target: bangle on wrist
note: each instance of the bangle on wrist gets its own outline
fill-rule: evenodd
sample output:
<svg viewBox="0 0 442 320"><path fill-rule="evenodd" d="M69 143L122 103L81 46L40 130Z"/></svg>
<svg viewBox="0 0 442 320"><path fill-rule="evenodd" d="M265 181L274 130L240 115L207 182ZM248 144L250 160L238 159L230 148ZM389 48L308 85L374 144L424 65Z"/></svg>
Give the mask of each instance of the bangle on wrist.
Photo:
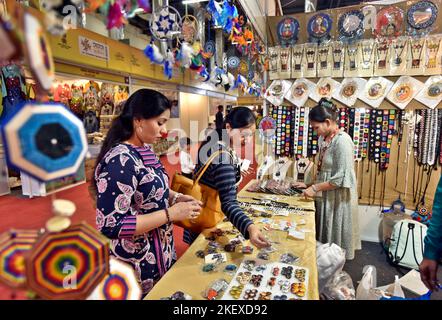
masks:
<svg viewBox="0 0 442 320"><path fill-rule="evenodd" d="M313 184L312 183L311 187L314 192L317 193L318 191L317 187Z"/></svg>
<svg viewBox="0 0 442 320"><path fill-rule="evenodd" d="M181 193L176 192L173 198L172 197L171 205L173 206L181 195L183 194Z"/></svg>
<svg viewBox="0 0 442 320"><path fill-rule="evenodd" d="M169 212L167 208L166 207L165 211L167 219L167 223L170 223L171 222Z"/></svg>

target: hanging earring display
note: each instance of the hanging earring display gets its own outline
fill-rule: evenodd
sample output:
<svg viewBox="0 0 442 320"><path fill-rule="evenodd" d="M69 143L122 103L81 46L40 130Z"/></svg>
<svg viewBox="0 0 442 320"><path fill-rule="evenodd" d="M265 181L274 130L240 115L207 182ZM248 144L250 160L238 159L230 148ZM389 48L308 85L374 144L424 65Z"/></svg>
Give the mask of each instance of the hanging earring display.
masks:
<svg viewBox="0 0 442 320"><path fill-rule="evenodd" d="M425 75L442 74L442 65L440 62L440 56L439 51L440 53L441 36L436 36L430 37L430 36L426 38L426 43L425 47L426 51L425 59L426 57L425 68Z"/></svg>
<svg viewBox="0 0 442 320"><path fill-rule="evenodd" d="M269 57L269 76L270 80L278 79L278 67L279 55L279 51L280 47L269 47L268 51ZM243 73L241 70L240 73L245 75L248 73Z"/></svg>
<svg viewBox="0 0 442 320"><path fill-rule="evenodd" d="M304 45L304 53L305 63L302 64L303 74L304 77L316 77L316 60L317 46L318 45L309 43Z"/></svg>
<svg viewBox="0 0 442 320"><path fill-rule="evenodd" d="M390 91L386 96L388 100L401 109L405 109L408 104L417 94L421 90L423 86L422 82L419 81L409 76L401 76L393 86Z"/></svg>
<svg viewBox="0 0 442 320"><path fill-rule="evenodd" d="M288 18L284 18L278 23L277 28L277 35L281 46L289 46L293 45L297 42L298 38L299 30L299 24L298 20L292 17L286 17Z"/></svg>
<svg viewBox="0 0 442 320"><path fill-rule="evenodd" d="M363 90L363 89L368 81L362 78L345 78L342 82L339 90L335 91L333 98L334 98L348 106L351 107L355 104L358 97Z"/></svg>
<svg viewBox="0 0 442 320"><path fill-rule="evenodd" d="M332 77L343 77L344 69L344 46L342 42L334 42L331 44L332 66Z"/></svg>
<svg viewBox="0 0 442 320"><path fill-rule="evenodd" d="M360 47L359 52L360 54L359 59L360 57L359 62L358 75L362 77L369 77L373 75L373 71L374 49L374 41L371 39L367 40L364 40L358 43Z"/></svg>
<svg viewBox="0 0 442 320"><path fill-rule="evenodd" d="M431 31L434 24L435 24L438 12L437 6L431 1L418 1L410 6L407 12L407 34L414 36L422 36L427 34Z"/></svg>
<svg viewBox="0 0 442 320"><path fill-rule="evenodd" d="M406 70L406 60L408 45L408 37L398 37L397 39L393 40L390 46L391 47L390 64L390 75L403 75Z"/></svg>
<svg viewBox="0 0 442 320"><path fill-rule="evenodd" d="M377 15L375 33L376 37L381 38L394 38L399 36L402 32L404 16L403 12L400 8L393 6L388 6L383 8L379 11Z"/></svg>
<svg viewBox="0 0 442 320"><path fill-rule="evenodd" d="M383 40L385 41L378 40L376 44L376 48L375 53L376 53L375 64L374 75L388 75L387 63L389 56L390 47L387 41Z"/></svg>
<svg viewBox="0 0 442 320"><path fill-rule="evenodd" d="M409 42L410 44L410 54L411 58L407 66L407 70L408 70L407 74L410 75L418 75L423 74L425 66L425 64L423 61L423 54L425 51L425 38L410 38Z"/></svg>
<svg viewBox="0 0 442 320"><path fill-rule="evenodd" d="M332 26L332 19L330 15L323 13L318 13L311 17L308 22L307 29L309 36L309 42L313 42L320 43L326 42L330 40L330 34Z"/></svg>
<svg viewBox="0 0 442 320"><path fill-rule="evenodd" d="M353 42L361 38L364 32L364 14L359 10L352 10L347 12L346 12L339 17L338 24L339 40L346 42Z"/></svg>
<svg viewBox="0 0 442 320"><path fill-rule="evenodd" d="M331 57L331 53L332 49L330 44L325 44L318 47L317 54L318 60L319 60L317 68L317 73L319 77L324 77L331 76L332 67L332 63L330 63Z"/></svg>
<svg viewBox="0 0 442 320"><path fill-rule="evenodd" d="M299 78L303 76L302 64L303 60L304 52L304 46L305 45L301 44L300 45L296 45L292 47L292 67L291 78Z"/></svg>
<svg viewBox="0 0 442 320"><path fill-rule="evenodd" d="M280 57L278 70L279 78L280 79L290 79L291 77L291 49L290 47L286 48L282 47L280 49L279 57Z"/></svg>
<svg viewBox="0 0 442 320"><path fill-rule="evenodd" d="M358 74L359 61L358 56L359 58L359 45L360 44L357 43L353 44L347 44L346 47L346 56L344 74L345 77L349 77L354 76Z"/></svg>
<svg viewBox="0 0 442 320"><path fill-rule="evenodd" d="M424 85L424 88L416 95L415 99L423 104L428 107L434 109L442 100L442 75L438 75L434 76L428 78Z"/></svg>
<svg viewBox="0 0 442 320"><path fill-rule="evenodd" d="M293 104L298 107L303 107L308 98L310 92L315 89L316 85L316 84L309 80L304 78L300 78L302 79L297 79L293 84L290 89L287 93L285 97L285 98Z"/></svg>
<svg viewBox="0 0 442 320"><path fill-rule="evenodd" d="M374 108L378 108L384 99L384 98L394 84L393 82L385 78L381 77L373 77L368 80L358 98L360 99L369 105Z"/></svg>

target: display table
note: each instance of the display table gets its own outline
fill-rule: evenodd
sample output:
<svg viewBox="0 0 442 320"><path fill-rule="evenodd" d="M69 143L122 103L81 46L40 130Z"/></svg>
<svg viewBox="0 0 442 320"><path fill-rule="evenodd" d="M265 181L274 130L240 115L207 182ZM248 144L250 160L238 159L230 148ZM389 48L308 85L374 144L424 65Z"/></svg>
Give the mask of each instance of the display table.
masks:
<svg viewBox="0 0 442 320"><path fill-rule="evenodd" d="M154 300L170 296L177 291L181 291L191 296L193 300L204 299L203 293L214 280L223 279L230 283L234 275L223 272L224 266L228 264L236 264L238 267L243 260L255 259L259 251L255 246L252 254L243 254L239 252L227 253L227 262L221 265L216 272L204 273L202 270L204 259L196 257L195 253L199 250L203 250L207 247L208 241L202 233L182 256L154 287L145 299ZM306 223L297 228L307 230L304 240L289 239L287 231L264 231L267 237L275 242L274 246L278 251L270 254L269 263L279 261L280 255L289 252L301 258L297 266L308 268L310 274L307 294L309 300L319 300L316 258L315 221L314 211L304 211L299 214L291 214L287 216L272 216L273 221L288 220L294 222L299 222L303 219ZM314 201L306 200L302 197L276 195L279 199L278 201L287 203L291 206L301 207L305 209L314 209ZM259 193L251 193L246 190L253 180L238 194L238 201L245 202L255 202L249 197L265 199L275 195L271 195ZM229 222L221 222L217 227L224 230L230 230L234 226ZM228 242L227 237L231 238L235 237L230 235L218 238L217 241L223 244ZM260 228L264 225L258 222L263 218L253 218ZM247 246L250 241L246 241Z"/></svg>

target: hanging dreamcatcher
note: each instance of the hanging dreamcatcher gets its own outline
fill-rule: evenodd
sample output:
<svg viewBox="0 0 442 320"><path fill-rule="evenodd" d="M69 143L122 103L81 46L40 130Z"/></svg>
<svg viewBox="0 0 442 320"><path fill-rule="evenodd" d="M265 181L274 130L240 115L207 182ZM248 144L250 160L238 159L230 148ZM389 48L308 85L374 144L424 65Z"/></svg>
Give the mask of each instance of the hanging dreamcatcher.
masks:
<svg viewBox="0 0 442 320"><path fill-rule="evenodd" d="M181 17L178 11L174 7L170 6L164 6L152 13L152 17L150 21L150 28L152 35L156 40L165 41L171 40L181 34L182 27L181 24Z"/></svg>
<svg viewBox="0 0 442 320"><path fill-rule="evenodd" d="M191 44L195 41L197 40L198 34L199 24L197 18L192 15L188 15L187 13L182 17L181 22L181 35L180 39Z"/></svg>

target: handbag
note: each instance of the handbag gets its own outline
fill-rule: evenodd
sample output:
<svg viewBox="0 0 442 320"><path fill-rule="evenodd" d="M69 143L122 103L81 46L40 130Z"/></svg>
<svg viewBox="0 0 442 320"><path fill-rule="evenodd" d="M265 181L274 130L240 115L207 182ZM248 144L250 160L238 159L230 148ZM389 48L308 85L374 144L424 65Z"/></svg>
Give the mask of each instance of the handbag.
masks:
<svg viewBox="0 0 442 320"><path fill-rule="evenodd" d="M221 209L221 204L218 192L217 190L204 184L200 184L199 181L209 166L218 155L224 152L230 154L225 151L217 151L211 156L207 162L195 175L196 179L194 180L188 178L179 173L176 172L172 180L171 189L182 194L189 195L202 202L202 208L200 214L197 218L184 220L175 222L175 224L196 233L199 233L205 229L214 227L221 221L224 219L224 214Z"/></svg>

